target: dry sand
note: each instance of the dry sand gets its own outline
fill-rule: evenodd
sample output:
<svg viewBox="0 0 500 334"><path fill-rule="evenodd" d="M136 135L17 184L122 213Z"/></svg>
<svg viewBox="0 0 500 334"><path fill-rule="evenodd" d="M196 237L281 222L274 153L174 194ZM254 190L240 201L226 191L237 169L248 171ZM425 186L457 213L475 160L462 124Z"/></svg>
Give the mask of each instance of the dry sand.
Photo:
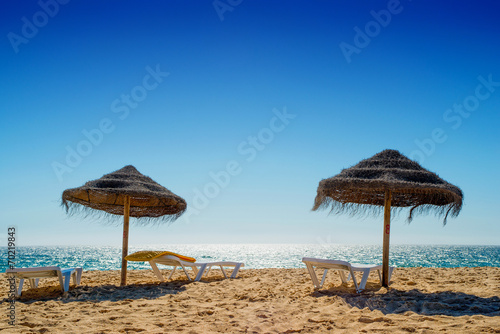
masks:
<svg viewBox="0 0 500 334"><path fill-rule="evenodd" d="M0 333L238 333L470 333L500 333L500 268L405 268L396 270L389 289L381 288L376 275L370 276L366 290L360 294L355 294L352 284L342 285L337 273L331 272L322 290L315 292L305 269L279 269L241 270L238 279L222 279L219 271L213 271L205 282L188 282L178 271L171 282L159 283L151 270L129 271L128 286L118 287L119 271L94 271L84 272L81 286L71 287L67 297L62 296L55 279L41 280L39 289L24 290L23 296L16 304L16 327L7 324L7 282L5 274L1 274L2 310L5 315L1 317Z"/></svg>

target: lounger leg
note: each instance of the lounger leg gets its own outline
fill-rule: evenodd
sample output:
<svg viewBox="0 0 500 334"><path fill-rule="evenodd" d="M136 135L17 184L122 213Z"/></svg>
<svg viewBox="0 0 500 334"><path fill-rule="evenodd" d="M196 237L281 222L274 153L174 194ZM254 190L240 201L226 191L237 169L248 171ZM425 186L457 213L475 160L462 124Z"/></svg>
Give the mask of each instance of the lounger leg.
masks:
<svg viewBox="0 0 500 334"><path fill-rule="evenodd" d="M343 270L338 270L338 272L340 276L343 283L347 283L348 281L345 276L345 274ZM354 280L354 276L352 275L349 276L353 276L353 280Z"/></svg>
<svg viewBox="0 0 500 334"><path fill-rule="evenodd" d="M236 277L241 266L241 263L238 263L235 267L230 277L231 278L236 278Z"/></svg>
<svg viewBox="0 0 500 334"><path fill-rule="evenodd" d="M71 276L72 272L70 271L64 273L64 277L63 279L64 283L63 290L64 292L68 292L70 283Z"/></svg>
<svg viewBox="0 0 500 334"><path fill-rule="evenodd" d="M27 281L29 282L30 288L36 288L38 287L38 283L39 279L31 278Z"/></svg>
<svg viewBox="0 0 500 334"><path fill-rule="evenodd" d="M61 288L64 293L65 291L64 289L65 283L63 276L61 272L58 272L58 277L60 285Z"/></svg>
<svg viewBox="0 0 500 334"><path fill-rule="evenodd" d="M370 269L367 269L363 270L363 275L360 283L359 288L360 291L365 289L365 284L366 286L367 281L370 271Z"/></svg>
<svg viewBox="0 0 500 334"><path fill-rule="evenodd" d="M73 275L74 280L74 284L76 285L80 285L81 281L82 274L83 270L83 268L75 268L74 277Z"/></svg>
<svg viewBox="0 0 500 334"><path fill-rule="evenodd" d="M195 281L200 281L207 267L207 264L203 264L200 268L197 275L196 276Z"/></svg>
<svg viewBox="0 0 500 334"><path fill-rule="evenodd" d="M151 266L153 271L158 278L161 282L164 282L164 278L160 271L159 270L155 262L151 261L149 261L149 262Z"/></svg>
<svg viewBox="0 0 500 334"><path fill-rule="evenodd" d="M324 271L320 285L320 287L322 287L326 278L328 270L329 269L325 269Z"/></svg>
<svg viewBox="0 0 500 334"><path fill-rule="evenodd" d="M360 289L359 284L358 286L357 280L355 276L353 271L351 269L350 273L350 277L351 275L355 288L356 292L358 293L363 289Z"/></svg>
<svg viewBox="0 0 500 334"><path fill-rule="evenodd" d="M212 267L213 266L208 266L208 267L207 271L205 275L206 275L207 278L208 276L210 271Z"/></svg>
<svg viewBox="0 0 500 334"><path fill-rule="evenodd" d="M226 280L228 278L226 273L222 265L220 267L223 275Z"/></svg>
<svg viewBox="0 0 500 334"><path fill-rule="evenodd" d="M189 281L190 281L192 280L185 268L181 263L181 266ZM192 267L194 271L196 269Z"/></svg>
<svg viewBox="0 0 500 334"><path fill-rule="evenodd" d="M175 272L177 268L178 267L174 266L168 278L169 281Z"/></svg>
<svg viewBox="0 0 500 334"><path fill-rule="evenodd" d="M24 281L24 279L20 279L19 287L17 291L17 296L21 296L22 292L23 285Z"/></svg>
<svg viewBox="0 0 500 334"><path fill-rule="evenodd" d="M306 264L307 268L311 277L313 284L313 285L316 289L320 289L321 287L319 283L318 279L314 270L314 268L311 264L307 263Z"/></svg>

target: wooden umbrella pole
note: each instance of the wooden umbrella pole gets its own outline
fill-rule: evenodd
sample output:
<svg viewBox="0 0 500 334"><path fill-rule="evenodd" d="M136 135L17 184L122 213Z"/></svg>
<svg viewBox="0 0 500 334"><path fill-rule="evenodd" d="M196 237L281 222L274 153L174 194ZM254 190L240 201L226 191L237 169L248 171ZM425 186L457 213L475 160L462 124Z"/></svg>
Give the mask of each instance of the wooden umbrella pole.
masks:
<svg viewBox="0 0 500 334"><path fill-rule="evenodd" d="M383 255L382 278L382 286L387 287L389 286L389 254L390 232L391 210L391 190L385 190L384 216L384 222L383 245Z"/></svg>
<svg viewBox="0 0 500 334"><path fill-rule="evenodd" d="M127 260L124 259L128 254L128 247L129 225L130 203L130 196L126 195L124 201L124 219L123 232L122 255L121 278L120 286L126 285L127 265Z"/></svg>

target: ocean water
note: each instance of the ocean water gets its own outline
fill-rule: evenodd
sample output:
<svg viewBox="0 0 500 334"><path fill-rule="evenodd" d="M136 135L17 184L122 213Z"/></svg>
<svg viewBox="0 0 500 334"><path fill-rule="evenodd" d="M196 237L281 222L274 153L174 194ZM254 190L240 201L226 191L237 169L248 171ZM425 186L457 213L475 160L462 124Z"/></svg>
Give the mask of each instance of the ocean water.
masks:
<svg viewBox="0 0 500 334"><path fill-rule="evenodd" d="M166 250L193 257L199 262L216 261L236 261L245 263L245 268L305 268L301 261L302 257L311 257L335 259L358 263L382 263L382 247L365 245L311 244L200 244L195 245L181 244L169 244L167 245L146 245L129 247L129 253L141 250ZM487 266L500 267L500 246L441 246L419 245L392 245L390 249L390 265L398 267L468 267ZM121 247L71 246L60 247L52 246L48 247L16 247L15 267L27 267L56 265L62 267L82 267L86 270L107 270L120 269L121 263ZM0 272L5 272L8 266L7 259L7 247L0 247L4 259L0 266ZM128 267L132 269L150 269L149 263L129 262Z"/></svg>

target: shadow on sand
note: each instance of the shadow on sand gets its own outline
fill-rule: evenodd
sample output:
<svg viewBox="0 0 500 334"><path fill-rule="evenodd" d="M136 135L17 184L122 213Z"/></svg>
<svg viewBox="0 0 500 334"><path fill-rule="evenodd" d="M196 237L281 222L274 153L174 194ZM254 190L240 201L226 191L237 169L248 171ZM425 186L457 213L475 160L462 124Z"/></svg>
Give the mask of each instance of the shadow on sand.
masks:
<svg viewBox="0 0 500 334"><path fill-rule="evenodd" d="M311 295L316 297L329 296L337 296L341 298L348 304L361 309L368 308L371 310L378 310L385 314L398 314L410 311L423 315L430 315L462 316L469 315L500 316L500 298L496 296L488 298L480 297L459 292L446 291L433 293L425 293L416 289L408 291L404 291L390 288L386 293L380 294L375 294L376 289L370 289L358 294L355 293L350 289L340 286L325 290L316 291Z"/></svg>
<svg viewBox="0 0 500 334"><path fill-rule="evenodd" d="M176 280L172 281L159 283L150 283L132 284L124 286L108 285L93 286L83 285L70 287L69 291L65 294L60 290L59 286L50 286L33 289L24 290L21 297L17 298L17 302L29 304L36 302L52 300L57 300L64 303L75 302L90 302L115 301L145 299L155 299L167 295L174 295L185 290L187 284L193 283L186 280Z"/></svg>

